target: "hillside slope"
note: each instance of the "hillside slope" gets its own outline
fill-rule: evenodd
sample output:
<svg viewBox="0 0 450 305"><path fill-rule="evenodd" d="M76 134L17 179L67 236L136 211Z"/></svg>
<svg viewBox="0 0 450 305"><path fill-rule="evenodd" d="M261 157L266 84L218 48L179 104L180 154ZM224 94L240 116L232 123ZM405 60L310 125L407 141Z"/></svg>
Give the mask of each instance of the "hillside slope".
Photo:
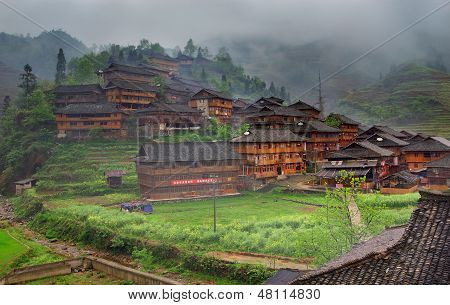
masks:
<svg viewBox="0 0 450 305"><path fill-rule="evenodd" d="M367 87L352 92L345 98L338 103L335 110L344 113L352 113L353 117L367 124L384 123L401 128L408 128L420 132L450 137L449 123L450 119L450 74L410 63L401 65L392 69L384 78Z"/></svg>
<svg viewBox="0 0 450 305"><path fill-rule="evenodd" d="M19 77L20 71L12 68L6 65L0 61L0 115L3 108L3 103L5 96L10 96L11 100L18 94L19 90L17 86L19 81Z"/></svg>

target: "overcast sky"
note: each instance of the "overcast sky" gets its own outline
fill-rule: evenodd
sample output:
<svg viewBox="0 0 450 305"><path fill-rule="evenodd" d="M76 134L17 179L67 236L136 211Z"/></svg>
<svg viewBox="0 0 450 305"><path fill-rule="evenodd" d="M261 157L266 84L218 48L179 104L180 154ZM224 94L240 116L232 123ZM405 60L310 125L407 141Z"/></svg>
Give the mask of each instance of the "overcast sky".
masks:
<svg viewBox="0 0 450 305"><path fill-rule="evenodd" d="M89 46L96 44L118 43L123 45L136 44L144 37L153 42L159 41L165 47L183 46L188 38L192 37L196 42L204 43L216 39L228 39L252 37L267 38L285 43L297 44L310 40L328 37L347 37L351 41L372 43L386 38L441 4L447 0L279 0L273 1L251 0L72 0L0 0L0 30L8 33L39 34L42 30L2 4L6 2L47 29L63 29ZM450 4L415 29L450 33Z"/></svg>

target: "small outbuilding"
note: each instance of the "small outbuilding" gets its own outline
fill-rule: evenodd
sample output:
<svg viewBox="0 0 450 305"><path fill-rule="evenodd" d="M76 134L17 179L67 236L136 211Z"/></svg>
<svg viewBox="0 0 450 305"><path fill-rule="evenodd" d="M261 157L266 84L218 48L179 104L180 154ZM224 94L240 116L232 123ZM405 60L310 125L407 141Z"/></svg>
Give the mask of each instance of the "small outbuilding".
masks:
<svg viewBox="0 0 450 305"><path fill-rule="evenodd" d="M104 173L107 181L108 185L113 188L120 187L122 184L122 175L123 177L126 173L126 171L122 170L110 170L112 171L107 171Z"/></svg>
<svg viewBox="0 0 450 305"><path fill-rule="evenodd" d="M35 186L37 181L36 179L32 178L28 178L26 179L25 179L14 182L16 190L16 195L21 195L22 193L25 189L29 189Z"/></svg>
<svg viewBox="0 0 450 305"><path fill-rule="evenodd" d="M381 193L386 194L400 194L411 193L417 191L418 186L420 178L417 176L407 171L400 171L402 172L395 173L386 177L381 180Z"/></svg>

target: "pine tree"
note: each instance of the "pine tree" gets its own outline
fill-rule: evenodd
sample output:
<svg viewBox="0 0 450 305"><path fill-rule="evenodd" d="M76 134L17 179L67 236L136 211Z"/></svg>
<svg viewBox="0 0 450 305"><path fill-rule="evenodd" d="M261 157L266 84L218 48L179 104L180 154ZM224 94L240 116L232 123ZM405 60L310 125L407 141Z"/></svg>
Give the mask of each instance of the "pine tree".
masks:
<svg viewBox="0 0 450 305"><path fill-rule="evenodd" d="M198 47L197 54L197 58L200 59L198 58L203 58L202 48L200 47Z"/></svg>
<svg viewBox="0 0 450 305"><path fill-rule="evenodd" d="M57 62L55 79L55 83L58 85L59 85L65 81L66 77L66 61L63 50L61 47L57 56Z"/></svg>
<svg viewBox="0 0 450 305"><path fill-rule="evenodd" d="M225 74L222 74L221 78L222 82L227 82L227 78Z"/></svg>
<svg viewBox="0 0 450 305"><path fill-rule="evenodd" d="M22 81L18 87L22 88L24 91L25 96L29 96L33 92L36 87L37 83L37 79L35 75L32 72L32 67L28 64L27 63L24 67L24 71L25 73L20 74L20 78Z"/></svg>
<svg viewBox="0 0 450 305"><path fill-rule="evenodd" d="M280 98L284 100L288 99L287 98L286 90L284 86L283 85L280 89Z"/></svg>
<svg viewBox="0 0 450 305"><path fill-rule="evenodd" d="M201 75L201 79L203 80L207 80L207 76L206 72L204 68L202 68Z"/></svg>
<svg viewBox="0 0 450 305"><path fill-rule="evenodd" d="M276 89L274 84L273 81L270 83L269 89L269 93L273 96L276 96Z"/></svg>
<svg viewBox="0 0 450 305"><path fill-rule="evenodd" d="M195 53L196 49L195 45L194 44L192 39L190 38L187 43L184 49L184 54L188 56L193 57Z"/></svg>
<svg viewBox="0 0 450 305"><path fill-rule="evenodd" d="M124 62L124 54L123 50L120 50L118 57L118 58L120 62Z"/></svg>

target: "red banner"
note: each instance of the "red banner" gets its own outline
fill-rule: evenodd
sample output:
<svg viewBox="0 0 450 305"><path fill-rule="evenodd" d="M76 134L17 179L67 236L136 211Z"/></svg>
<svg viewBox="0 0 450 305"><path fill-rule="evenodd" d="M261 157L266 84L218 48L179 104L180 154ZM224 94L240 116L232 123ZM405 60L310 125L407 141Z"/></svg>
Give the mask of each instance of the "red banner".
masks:
<svg viewBox="0 0 450 305"><path fill-rule="evenodd" d="M171 179L170 184L174 186L177 185L187 185L206 184L214 183L218 182L218 179L216 178L203 178L199 179L195 179L177 180L172 180Z"/></svg>

